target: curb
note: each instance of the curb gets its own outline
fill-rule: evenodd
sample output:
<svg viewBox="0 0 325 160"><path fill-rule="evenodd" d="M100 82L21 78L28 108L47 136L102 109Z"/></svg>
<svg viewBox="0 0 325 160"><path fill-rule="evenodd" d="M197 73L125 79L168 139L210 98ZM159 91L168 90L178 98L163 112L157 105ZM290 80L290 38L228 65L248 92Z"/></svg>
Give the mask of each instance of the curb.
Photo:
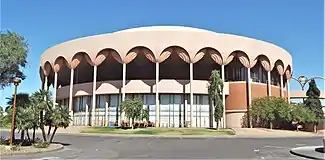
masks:
<svg viewBox="0 0 325 160"><path fill-rule="evenodd" d="M31 152L22 153L22 152L5 154L1 155L0 157L7 156L11 156L26 155L31 155L41 153L51 152L60 150L64 148L65 147L61 144L57 144L55 145L59 145L59 146L50 150L39 151Z"/></svg>
<svg viewBox="0 0 325 160"><path fill-rule="evenodd" d="M217 136L201 135L196 136L190 135L149 135L131 134L114 134L96 133L73 133L73 135L90 136L105 136L109 137L128 138L195 138L199 139L216 138L216 139L221 138L244 138L253 139L272 138L314 138L323 137L321 136L316 135L312 136L259 136L253 137L255 136L234 135L215 135ZM60 134L64 134L68 135L69 134L63 133Z"/></svg>
<svg viewBox="0 0 325 160"><path fill-rule="evenodd" d="M290 150L290 153L294 155L310 159L319 160L325 160L324 154L322 153L319 154L324 156L323 157L323 158L311 155L303 154L296 151L295 150L299 148L301 147L298 147L298 148L294 148ZM313 147L313 151L316 152L315 149L320 147L324 147L322 146L311 146L309 147Z"/></svg>

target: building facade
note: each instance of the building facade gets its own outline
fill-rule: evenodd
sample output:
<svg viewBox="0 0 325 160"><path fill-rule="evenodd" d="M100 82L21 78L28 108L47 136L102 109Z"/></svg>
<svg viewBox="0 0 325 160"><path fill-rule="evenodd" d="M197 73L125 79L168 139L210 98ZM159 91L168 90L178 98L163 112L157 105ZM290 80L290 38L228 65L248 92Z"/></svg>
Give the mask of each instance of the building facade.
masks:
<svg viewBox="0 0 325 160"><path fill-rule="evenodd" d="M224 112L224 117L221 122L221 127L245 127L244 119L250 104L254 98L266 96L275 96L288 98L289 79L292 73L292 58L287 51L273 44L251 38L214 32L195 28L175 26L154 26L129 29L102 35L98 35L76 39L59 44L48 49L41 55L40 76L45 90L50 86L54 86L53 97L53 102L69 106L70 113L73 118L73 125L107 125L115 121L125 120L125 115L119 111L119 104L126 99L139 98L143 101L145 107L149 109L149 120L162 127L183 127L187 120L194 127L208 127L210 118L213 111L209 109L207 85L211 71L215 69L219 71L224 82L223 96Z"/></svg>

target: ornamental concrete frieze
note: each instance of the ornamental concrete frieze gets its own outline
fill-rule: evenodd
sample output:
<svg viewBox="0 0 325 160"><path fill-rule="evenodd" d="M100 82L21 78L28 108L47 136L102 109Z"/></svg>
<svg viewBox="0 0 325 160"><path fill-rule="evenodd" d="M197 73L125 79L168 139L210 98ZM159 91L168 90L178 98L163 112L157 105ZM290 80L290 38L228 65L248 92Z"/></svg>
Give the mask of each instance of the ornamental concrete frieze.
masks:
<svg viewBox="0 0 325 160"><path fill-rule="evenodd" d="M245 68L252 68L259 61L266 71L270 71L276 68L279 74L291 78L292 59L290 54L285 50L273 44L259 40L240 36L213 32L195 28L167 26L157 26L153 27L143 27L124 30L107 34L85 37L61 43L46 50L41 56L40 71L44 73L40 74L42 79L53 72L59 72L63 66L74 69L81 63L85 62L92 66L98 66L108 59L112 59L122 64L128 64L134 60L139 54L143 54L151 63L161 63L170 57L171 54L177 54L185 63L196 63L200 61L204 55L208 54L214 62L220 65L227 65L236 57Z"/></svg>

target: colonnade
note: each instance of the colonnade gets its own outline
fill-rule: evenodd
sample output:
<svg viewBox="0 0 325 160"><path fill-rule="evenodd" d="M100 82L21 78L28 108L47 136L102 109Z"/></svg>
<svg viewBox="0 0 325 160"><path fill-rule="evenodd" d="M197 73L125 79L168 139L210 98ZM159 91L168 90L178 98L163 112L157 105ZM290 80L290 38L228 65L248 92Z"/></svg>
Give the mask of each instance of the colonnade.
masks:
<svg viewBox="0 0 325 160"><path fill-rule="evenodd" d="M159 110L159 62L155 62L156 74L155 78L156 86L156 91L155 95L156 99L156 119L155 124L160 124L159 121L160 117L159 116L160 111ZM190 117L188 120L188 116L189 115L185 114L185 120L190 122L191 126L193 127L192 121L193 117L193 92L192 88L193 74L193 62L189 62L190 74ZM96 101L96 94L97 72L97 65L93 65L93 76L92 99L92 104L91 115L95 115ZM74 68L70 68L70 76L69 99L69 113L72 118L73 115L73 96ZM248 96L248 106L250 106L252 100L251 97L251 84L252 80L250 70L250 66L247 69L247 82L248 88L247 92ZM122 101L124 101L126 92L125 88L126 84L126 73L127 67L126 63L123 63L122 86ZM220 127L226 128L226 114L225 93L224 90L222 94L223 112L223 117L221 120ZM54 78L53 105L56 105L57 81L58 73L54 71ZM268 96L271 96L271 71L267 71L267 90ZM284 97L283 84L283 74L280 74L280 79L281 97ZM223 63L221 66L221 76L224 83L225 81L225 66ZM44 79L45 89L48 90L48 75L45 75ZM88 104L87 106L85 115L86 117L86 124L89 124L88 119L89 113ZM289 86L289 79L287 79L288 101L290 103ZM91 116L91 121L90 123L93 127L95 124L95 116ZM121 120L125 120L125 116L124 113L121 113ZM213 109L211 113L214 113ZM187 108L184 109L187 111ZM187 107L187 105L184 106Z"/></svg>

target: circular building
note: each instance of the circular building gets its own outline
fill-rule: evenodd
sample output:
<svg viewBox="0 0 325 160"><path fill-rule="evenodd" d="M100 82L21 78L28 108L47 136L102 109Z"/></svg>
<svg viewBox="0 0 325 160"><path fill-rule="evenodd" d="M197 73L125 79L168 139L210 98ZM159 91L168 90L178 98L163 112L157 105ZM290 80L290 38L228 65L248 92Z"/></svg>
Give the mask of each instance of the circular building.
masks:
<svg viewBox="0 0 325 160"><path fill-rule="evenodd" d="M249 105L254 98L268 96L289 97L288 92L289 85L288 80L292 73L292 59L290 54L285 50L273 44L250 38L234 35L224 34L195 28L175 26L154 26L129 29L111 33L80 38L65 42L49 48L41 55L40 68L40 74L45 90L53 84L53 103L69 106L70 113L73 118L73 125L107 125L127 118L119 110L120 101L137 97L143 101L144 107L149 109L149 121L153 122L161 127L183 127L185 123L189 123L193 127L209 127L215 121L211 119L213 111L209 106L207 84L212 70L218 70L224 82L223 95L224 117L221 122L221 127L246 127L245 116Z"/></svg>

